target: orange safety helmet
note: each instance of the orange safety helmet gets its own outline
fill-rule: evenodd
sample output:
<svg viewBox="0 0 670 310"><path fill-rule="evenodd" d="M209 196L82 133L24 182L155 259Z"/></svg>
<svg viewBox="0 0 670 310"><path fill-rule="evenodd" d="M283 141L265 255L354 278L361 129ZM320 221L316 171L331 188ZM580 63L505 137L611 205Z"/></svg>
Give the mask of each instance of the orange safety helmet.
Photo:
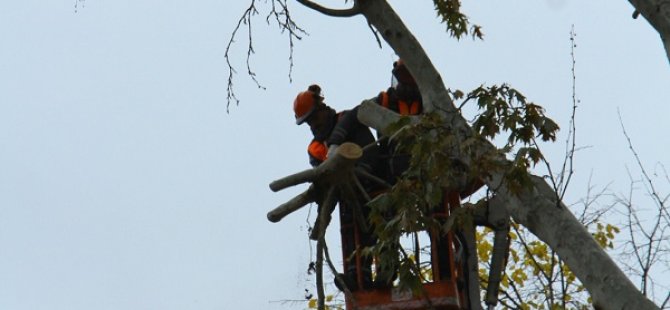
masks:
<svg viewBox="0 0 670 310"><path fill-rule="evenodd" d="M321 89L319 86L314 84L309 86L307 91L303 91L299 93L296 97L294 101L293 108L295 114L296 122L299 125L303 123L313 114L316 109L318 104L322 98L320 95Z"/></svg>

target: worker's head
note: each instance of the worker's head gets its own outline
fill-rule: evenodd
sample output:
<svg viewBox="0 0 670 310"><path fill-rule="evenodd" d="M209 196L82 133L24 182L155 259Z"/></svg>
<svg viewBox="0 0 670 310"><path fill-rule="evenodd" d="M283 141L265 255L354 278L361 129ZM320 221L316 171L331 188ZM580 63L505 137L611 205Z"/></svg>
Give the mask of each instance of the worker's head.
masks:
<svg viewBox="0 0 670 310"><path fill-rule="evenodd" d="M395 78L399 84L403 84L409 86L416 86L416 82L414 78L407 68L403 60L399 59L393 63L392 73Z"/></svg>
<svg viewBox="0 0 670 310"><path fill-rule="evenodd" d="M299 125L307 121L319 108L323 103L323 98L321 95L321 89L318 85L314 84L308 87L308 90L300 92L296 97L294 101L293 108L295 114L296 122Z"/></svg>

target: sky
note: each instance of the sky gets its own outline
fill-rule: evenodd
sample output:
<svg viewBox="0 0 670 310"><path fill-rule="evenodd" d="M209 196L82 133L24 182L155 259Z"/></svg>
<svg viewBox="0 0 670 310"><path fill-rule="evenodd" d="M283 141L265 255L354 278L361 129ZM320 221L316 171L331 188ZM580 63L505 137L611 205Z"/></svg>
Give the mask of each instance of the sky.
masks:
<svg viewBox="0 0 670 310"><path fill-rule="evenodd" d="M252 24L255 53L250 61L262 90L246 74L247 33L242 32L231 48L235 91L240 102L227 109L226 88L229 71L224 55L231 33L249 1L181 1L27 0L0 2L0 310L143 309L303 309L305 289L314 291L314 279L306 271L315 247L307 241L307 226L314 214L307 207L277 223L268 222L265 213L307 188L301 185L275 194L267 187L271 181L308 168L306 149L310 136L308 128L295 125L291 106L296 94L312 83L321 84L327 103L339 110L351 108L389 86L391 64L397 58L388 46L379 47L362 16L342 19L325 17L290 1L291 14L308 34L294 44L292 69L289 62L289 43L276 24L264 20L270 5L258 2L260 13ZM473 23L483 26L484 41L451 39L435 16L431 1L395 1L390 2L423 45L449 88L467 91L482 85L509 83L537 103L564 128L558 142L543 149L550 160L562 160L572 104L570 29L576 29L577 152L575 174L566 201L573 204L585 195L589 184L619 194L630 190L629 172L636 179L640 176L621 130L619 114L645 167L654 173L670 165L667 140L670 90L670 67L657 32L643 19L631 19L633 7L624 0L464 1L463 9ZM330 0L322 3L342 7L343 1Z"/></svg>

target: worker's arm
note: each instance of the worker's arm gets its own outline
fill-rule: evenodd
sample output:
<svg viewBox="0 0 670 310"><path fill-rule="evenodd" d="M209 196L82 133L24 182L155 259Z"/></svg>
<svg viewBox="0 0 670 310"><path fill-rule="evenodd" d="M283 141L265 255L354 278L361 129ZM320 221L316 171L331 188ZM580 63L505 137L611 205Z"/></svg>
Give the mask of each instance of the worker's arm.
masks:
<svg viewBox="0 0 670 310"><path fill-rule="evenodd" d="M358 111L358 107L357 107L349 111L345 111L337 123L327 141L327 145L340 145L343 143L348 141L347 138L350 137L350 134L356 131L358 126L363 126L358 120L357 115ZM364 148L364 145L358 145ZM358 141L352 141L356 143Z"/></svg>

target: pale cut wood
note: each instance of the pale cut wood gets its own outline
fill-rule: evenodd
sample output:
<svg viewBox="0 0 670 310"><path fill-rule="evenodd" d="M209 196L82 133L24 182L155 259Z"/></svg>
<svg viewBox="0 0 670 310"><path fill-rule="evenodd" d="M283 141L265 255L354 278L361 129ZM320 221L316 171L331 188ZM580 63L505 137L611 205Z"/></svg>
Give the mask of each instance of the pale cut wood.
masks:
<svg viewBox="0 0 670 310"><path fill-rule="evenodd" d="M333 157L329 158L320 165L314 168L310 169L273 181L270 185L271 190L276 192L292 186L308 182L317 182L322 186L335 185L340 183L349 181L353 173L354 165L363 154L362 148L356 144L347 142L338 147ZM289 214L298 210L309 203L315 201L316 191L315 185L311 185L308 190L296 196L287 202L268 212L267 217L270 222L278 222Z"/></svg>
<svg viewBox="0 0 670 310"><path fill-rule="evenodd" d="M340 145L332 158L329 158L317 167L299 172L274 181L270 185L270 189L275 192L279 191L288 187L294 186L302 183L320 181L337 182L339 173L346 171L354 166L355 162L361 157L363 153L361 147L353 143L348 142Z"/></svg>
<svg viewBox="0 0 670 310"><path fill-rule="evenodd" d="M269 221L277 223L287 215L292 213L298 210L308 204L315 201L315 186L311 185L307 190L281 205L267 213L267 217Z"/></svg>

